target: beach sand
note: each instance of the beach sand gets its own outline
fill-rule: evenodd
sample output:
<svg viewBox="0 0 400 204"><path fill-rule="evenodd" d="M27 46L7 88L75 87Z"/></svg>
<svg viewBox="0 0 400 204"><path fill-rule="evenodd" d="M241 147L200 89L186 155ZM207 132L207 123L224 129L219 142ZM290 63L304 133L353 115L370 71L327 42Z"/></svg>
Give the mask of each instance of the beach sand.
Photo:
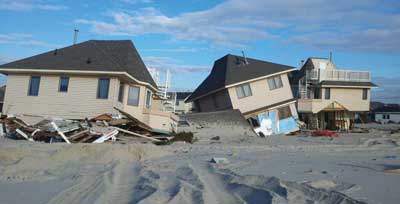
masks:
<svg viewBox="0 0 400 204"><path fill-rule="evenodd" d="M29 203L54 203L58 204L89 203L216 203L377 203L394 204L400 202L400 136L383 131L377 131L373 133L362 133L340 134L339 138L333 139L321 137L278 136L264 138L237 135L233 138L216 140L202 139L193 144L179 142L165 146L156 146L152 144L50 144L11 140L0 137L0 204ZM214 157L226 158L227 162L218 164L209 161Z"/></svg>

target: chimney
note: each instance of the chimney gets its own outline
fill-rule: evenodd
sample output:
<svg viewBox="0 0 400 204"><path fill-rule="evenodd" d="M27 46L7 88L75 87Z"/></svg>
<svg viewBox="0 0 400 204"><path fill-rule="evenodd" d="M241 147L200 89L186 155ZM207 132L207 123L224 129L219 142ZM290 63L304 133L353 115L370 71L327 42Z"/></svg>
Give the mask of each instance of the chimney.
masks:
<svg viewBox="0 0 400 204"><path fill-rule="evenodd" d="M79 30L78 29L74 29L74 37L73 44L74 46L77 42L77 39Z"/></svg>

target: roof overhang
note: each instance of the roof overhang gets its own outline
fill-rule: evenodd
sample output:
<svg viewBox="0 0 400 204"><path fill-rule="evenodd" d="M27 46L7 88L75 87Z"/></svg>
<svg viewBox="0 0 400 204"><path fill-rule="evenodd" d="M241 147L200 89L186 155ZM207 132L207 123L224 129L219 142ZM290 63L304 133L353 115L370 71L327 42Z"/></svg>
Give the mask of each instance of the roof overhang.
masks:
<svg viewBox="0 0 400 204"><path fill-rule="evenodd" d="M225 89L237 86L243 84L249 83L260 80L264 79L278 75L284 74L292 71L295 70L294 68L283 71L279 72L278 72L260 77L258 77L253 79L247 80L232 84L227 85L223 87L216 89L205 94L199 96L195 98L189 100L185 100L185 103L192 102L198 99L212 94ZM190 96L187 98L188 99Z"/></svg>
<svg viewBox="0 0 400 204"><path fill-rule="evenodd" d="M332 88L379 88L376 86L354 86L338 85L321 85L321 87Z"/></svg>
<svg viewBox="0 0 400 204"><path fill-rule="evenodd" d="M0 68L0 73L7 74L5 75L12 74L63 74L78 75L95 76L102 75L115 76L120 77L128 81L133 81L138 84L149 87L150 88L154 91L157 91L158 89L149 83L141 81L137 79L128 73L126 72L122 72L100 71L96 71L74 70L62 70L40 69L20 69L4 68Z"/></svg>

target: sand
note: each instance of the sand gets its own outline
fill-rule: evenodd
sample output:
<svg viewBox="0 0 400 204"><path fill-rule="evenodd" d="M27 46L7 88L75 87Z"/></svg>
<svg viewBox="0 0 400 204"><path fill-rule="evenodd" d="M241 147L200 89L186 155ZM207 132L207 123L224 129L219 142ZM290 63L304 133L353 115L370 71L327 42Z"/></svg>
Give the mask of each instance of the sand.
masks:
<svg viewBox="0 0 400 204"><path fill-rule="evenodd" d="M99 203L142 203L320 203L398 203L400 196L399 190L400 184L400 137L386 132L380 132L375 134L342 134L338 139L286 136L262 138L247 136L233 140L212 141L203 139L194 144L175 143L168 146L156 146L152 144L50 144L16 141L0 138L0 204L19 203ZM217 164L210 162L212 157L222 157L227 159L229 163Z"/></svg>

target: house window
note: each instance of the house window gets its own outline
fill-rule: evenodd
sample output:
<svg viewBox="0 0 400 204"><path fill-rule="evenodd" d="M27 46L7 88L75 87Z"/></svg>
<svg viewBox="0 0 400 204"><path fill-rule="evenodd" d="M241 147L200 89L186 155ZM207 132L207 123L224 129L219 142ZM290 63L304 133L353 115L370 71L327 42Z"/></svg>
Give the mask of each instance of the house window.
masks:
<svg viewBox="0 0 400 204"><path fill-rule="evenodd" d="M98 84L97 97L99 99L107 99L108 97L109 89L110 79L108 78L101 78L98 80Z"/></svg>
<svg viewBox="0 0 400 204"><path fill-rule="evenodd" d="M28 93L29 96L38 96L40 83L40 76L31 76L29 84Z"/></svg>
<svg viewBox="0 0 400 204"><path fill-rule="evenodd" d="M314 88L314 99L321 99L321 88Z"/></svg>
<svg viewBox="0 0 400 204"><path fill-rule="evenodd" d="M146 108L150 108L151 105L152 93L150 90L147 90L146 95Z"/></svg>
<svg viewBox="0 0 400 204"><path fill-rule="evenodd" d="M329 101L330 97L330 88L325 88L325 99L328 99Z"/></svg>
<svg viewBox="0 0 400 204"><path fill-rule="evenodd" d="M283 106L285 107L278 108L279 116L279 120L280 120L288 118L292 116L290 109L290 107L288 106Z"/></svg>
<svg viewBox="0 0 400 204"><path fill-rule="evenodd" d="M119 92L118 97L118 101L122 103L123 101L124 96L124 92L125 84L121 82L120 81Z"/></svg>
<svg viewBox="0 0 400 204"><path fill-rule="evenodd" d="M272 90L283 87L282 80L281 81L281 76L279 75L277 76L268 78L267 81L268 81L269 89Z"/></svg>
<svg viewBox="0 0 400 204"><path fill-rule="evenodd" d="M252 93L251 88L249 84L246 84L236 87L236 92L239 99L242 98L247 97L252 95Z"/></svg>
<svg viewBox="0 0 400 204"><path fill-rule="evenodd" d="M138 106L139 102L139 97L140 89L139 87L131 86L130 85L128 95L128 99L127 104L133 106Z"/></svg>
<svg viewBox="0 0 400 204"><path fill-rule="evenodd" d="M362 99L365 100L369 99L368 98L368 89L363 89L362 95Z"/></svg>
<svg viewBox="0 0 400 204"><path fill-rule="evenodd" d="M383 114L382 117L384 119L390 119L390 115L388 114Z"/></svg>
<svg viewBox="0 0 400 204"><path fill-rule="evenodd" d="M69 77L65 76L61 76L60 78L59 85L59 92L66 92L68 91L69 81Z"/></svg>

